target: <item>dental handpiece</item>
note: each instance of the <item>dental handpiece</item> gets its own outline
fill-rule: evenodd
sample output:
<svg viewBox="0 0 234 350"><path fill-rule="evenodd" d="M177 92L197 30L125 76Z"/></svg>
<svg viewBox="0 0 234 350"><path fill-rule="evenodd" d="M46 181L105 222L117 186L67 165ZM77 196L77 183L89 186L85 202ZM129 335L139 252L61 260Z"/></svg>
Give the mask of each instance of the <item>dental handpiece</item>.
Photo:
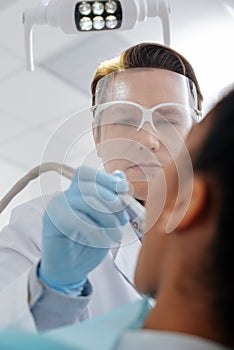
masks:
<svg viewBox="0 0 234 350"><path fill-rule="evenodd" d="M142 238L144 226L145 224L145 219L146 211L143 205L142 205L134 198L129 194L127 193L118 193L118 195L126 207L126 209L132 221L136 220L137 218L140 223L140 225L138 225L138 229L136 231L138 238ZM72 179L74 175L75 169L74 169L70 167L66 167L66 169L63 169L63 175L69 179L72 180ZM117 176L118 172L119 171L115 171L113 174L115 173ZM122 180L121 178L120 181Z"/></svg>
<svg viewBox="0 0 234 350"><path fill-rule="evenodd" d="M1 199L0 204L0 213L5 209L10 202L20 191L24 189L29 182L39 176L43 173L50 171L55 171L68 179L72 180L74 175L75 169L71 167L66 165L53 162L47 162L49 163L44 163L34 168L30 171L14 185L8 193ZM126 209L132 221L138 218L141 223L141 229L135 230L139 238L143 238L141 232L143 232L143 228L145 223L145 214L146 210L141 204L128 193L119 194L119 196L126 207Z"/></svg>

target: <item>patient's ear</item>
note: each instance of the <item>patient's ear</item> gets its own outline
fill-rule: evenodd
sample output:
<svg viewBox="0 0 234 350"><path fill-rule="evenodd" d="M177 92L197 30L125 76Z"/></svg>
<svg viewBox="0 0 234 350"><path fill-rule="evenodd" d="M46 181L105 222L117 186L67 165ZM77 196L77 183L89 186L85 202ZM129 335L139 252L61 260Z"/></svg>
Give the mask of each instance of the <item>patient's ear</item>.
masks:
<svg viewBox="0 0 234 350"><path fill-rule="evenodd" d="M96 126L95 128L93 124L92 123L92 128L93 136L95 144L98 157L102 157L101 151L100 140L100 136L98 132L98 128Z"/></svg>
<svg viewBox="0 0 234 350"><path fill-rule="evenodd" d="M202 177L198 176L194 176L193 187L192 195L191 196L191 200L188 206L187 210L185 214L180 222L177 227L177 230L182 230L186 229L191 225L197 220L199 219L199 217L205 213L207 201L208 191L208 187L206 182Z"/></svg>

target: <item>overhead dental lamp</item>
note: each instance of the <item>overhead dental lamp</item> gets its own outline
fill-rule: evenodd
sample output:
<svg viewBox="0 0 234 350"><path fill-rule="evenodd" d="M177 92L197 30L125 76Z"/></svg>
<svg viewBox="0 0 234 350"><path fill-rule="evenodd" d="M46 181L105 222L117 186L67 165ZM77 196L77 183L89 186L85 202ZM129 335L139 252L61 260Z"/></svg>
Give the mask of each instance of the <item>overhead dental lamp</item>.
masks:
<svg viewBox="0 0 234 350"><path fill-rule="evenodd" d="M169 0L99 0L89 1L67 0L52 0L47 4L43 3L35 8L27 9L23 14L23 20L25 36L25 47L27 68L29 72L34 70L33 39L33 26L37 24L40 25L46 24L61 28L64 33L71 34L77 34L87 32L97 33L103 31L111 31L116 30L120 31L132 29L136 23L143 21L151 17L160 17L163 31L163 40L166 45L170 46L170 11Z"/></svg>

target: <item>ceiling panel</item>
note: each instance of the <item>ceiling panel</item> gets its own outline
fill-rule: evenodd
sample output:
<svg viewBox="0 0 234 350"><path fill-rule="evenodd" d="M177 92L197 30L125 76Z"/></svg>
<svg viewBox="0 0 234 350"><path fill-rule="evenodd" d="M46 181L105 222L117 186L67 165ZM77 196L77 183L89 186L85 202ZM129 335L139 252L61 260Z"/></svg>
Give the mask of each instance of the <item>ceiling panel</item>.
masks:
<svg viewBox="0 0 234 350"><path fill-rule="evenodd" d="M51 75L40 69L38 69L34 72L30 73L22 71L6 80L0 83L0 91L1 101L0 106L1 110L8 112L13 116L19 120L28 122L33 125L39 125L50 122L52 120L65 118L72 112L89 104L89 98L54 76Z"/></svg>
<svg viewBox="0 0 234 350"><path fill-rule="evenodd" d="M57 52L46 60L41 67L46 70L54 74L73 86L77 88L85 94L90 95L90 83L98 64L105 60L116 56L129 46L129 42L116 33L108 34L110 33L103 33L95 36L86 34L81 36L82 40L83 41L75 42L64 50Z"/></svg>
<svg viewBox="0 0 234 350"><path fill-rule="evenodd" d="M24 136L25 132L28 133L31 128L31 127L28 123L24 123L15 118L13 118L8 114L5 113L0 110L0 121L1 125L0 130L0 146L5 145L8 141L13 140L15 140L15 138L19 138Z"/></svg>
<svg viewBox="0 0 234 350"><path fill-rule="evenodd" d="M35 165L39 163L45 146L48 140L48 135L37 130L31 131L23 137L18 139L18 138L6 143L0 147L0 155L10 163L14 164L21 168L28 169Z"/></svg>
<svg viewBox="0 0 234 350"><path fill-rule="evenodd" d="M7 52L3 49L2 50L0 46L0 55L1 59L0 70L0 82L7 79L12 75L17 74L19 71L20 70L24 68L25 63L24 61L19 59L13 55Z"/></svg>

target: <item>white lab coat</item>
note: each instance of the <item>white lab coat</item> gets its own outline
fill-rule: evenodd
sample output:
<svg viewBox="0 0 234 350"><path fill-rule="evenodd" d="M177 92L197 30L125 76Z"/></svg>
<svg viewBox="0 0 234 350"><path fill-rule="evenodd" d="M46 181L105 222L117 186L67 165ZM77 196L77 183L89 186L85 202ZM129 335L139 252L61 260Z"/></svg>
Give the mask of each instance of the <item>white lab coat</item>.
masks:
<svg viewBox="0 0 234 350"><path fill-rule="evenodd" d="M30 330L34 330L35 326L28 302L28 290L30 274L32 270L41 258L41 243L42 217L44 209L41 199L38 198L23 204L13 210L9 225L4 228L0 234L0 327L2 327L16 324L22 328ZM110 252L102 263L88 276L93 288L93 294L88 305L88 310L90 318L92 318L127 303L141 299L139 295L128 280L132 282L137 258L141 244L133 229L128 229L124 234L124 238L132 236L129 244L124 243L114 255Z"/></svg>

